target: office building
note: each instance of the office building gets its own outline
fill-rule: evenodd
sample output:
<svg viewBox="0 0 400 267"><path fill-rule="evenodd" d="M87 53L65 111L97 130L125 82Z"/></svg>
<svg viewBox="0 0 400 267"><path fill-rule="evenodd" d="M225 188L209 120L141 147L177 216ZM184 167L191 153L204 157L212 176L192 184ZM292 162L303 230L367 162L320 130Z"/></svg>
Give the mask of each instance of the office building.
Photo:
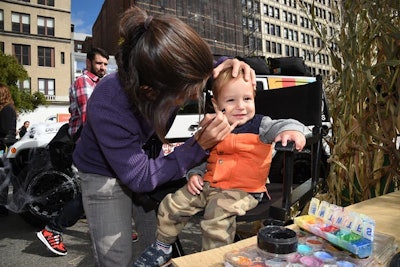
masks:
<svg viewBox="0 0 400 267"><path fill-rule="evenodd" d="M244 55L272 57L302 57L313 75L320 74L324 76L331 74L332 70L330 59L324 43L318 35L316 28L327 30L327 36L333 36L335 28L339 26L334 11L337 6L337 1L333 0L259 0L242 0L243 13ZM312 13L315 15L315 24L313 24Z"/></svg>
<svg viewBox="0 0 400 267"><path fill-rule="evenodd" d="M71 1L67 0L58 1L52 0L1 0L0 13L0 47L3 53L9 55L14 55L18 61L28 72L29 78L19 84L20 89L28 90L32 93L38 91L43 93L50 102L68 102L68 91L71 81Z"/></svg>
<svg viewBox="0 0 400 267"><path fill-rule="evenodd" d="M315 15L316 27L326 27L331 35L335 27L335 17L332 6L337 2L333 0L304 0L300 1L292 0L226 0L204 1L177 0L173 1L129 0L105 0L101 11L93 27L93 43L106 49L115 54L118 41L118 19L121 13L131 5L135 4L148 11L149 14L171 14L176 16L193 27L204 39L210 46L215 55L242 56L287 57L302 57L313 75L320 74L324 76L329 75L332 69L328 53L324 48L324 44L316 32L310 15L313 11Z"/></svg>

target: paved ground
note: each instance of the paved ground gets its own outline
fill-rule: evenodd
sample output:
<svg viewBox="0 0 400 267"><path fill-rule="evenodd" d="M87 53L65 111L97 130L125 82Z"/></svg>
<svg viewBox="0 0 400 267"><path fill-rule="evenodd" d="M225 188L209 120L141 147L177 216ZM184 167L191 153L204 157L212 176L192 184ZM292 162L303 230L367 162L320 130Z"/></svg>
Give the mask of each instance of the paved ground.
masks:
<svg viewBox="0 0 400 267"><path fill-rule="evenodd" d="M5 267L36 267L40 266L53 267L69 267L76 266L83 267L92 266L92 256L87 224L85 219L80 220L77 224L65 231L64 237L64 241L67 246L68 252L67 256L56 256L49 251L45 247L36 237L36 232L40 230L27 223L17 214L12 213L6 217L0 217L0 266ZM181 236L181 242L184 249L187 254L196 252L200 250L201 242L199 227L197 222L189 222ZM134 243L134 247L140 247L144 242L149 241L144 238L140 239L140 232L139 234L139 241Z"/></svg>
<svg viewBox="0 0 400 267"><path fill-rule="evenodd" d="M78 223L66 230L63 237L69 253L65 256L56 256L48 250L45 247L36 237L36 232L40 230L32 226L26 222L18 215L14 213L10 213L7 217L0 217L0 267L37 267L41 266L52 267L74 267L72 266L85 267L92 266L92 257L90 239L88 232L88 226L85 219L81 219ZM201 234L199 226L199 216L195 216L188 223L180 236L180 239L185 253L189 254L201 251ZM153 239L148 237L149 233L145 236L139 234L139 241L133 244L135 249L138 253ZM243 231L248 234L248 225L239 225L238 229Z"/></svg>

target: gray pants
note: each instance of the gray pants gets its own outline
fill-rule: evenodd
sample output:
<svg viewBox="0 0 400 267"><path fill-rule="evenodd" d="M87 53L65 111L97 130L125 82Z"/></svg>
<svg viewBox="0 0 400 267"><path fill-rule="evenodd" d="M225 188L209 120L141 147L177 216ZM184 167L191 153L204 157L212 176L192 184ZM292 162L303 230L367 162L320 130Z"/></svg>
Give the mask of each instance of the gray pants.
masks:
<svg viewBox="0 0 400 267"><path fill-rule="evenodd" d="M134 259L134 255L140 254L142 250L154 241L154 232L156 227L155 212L151 211L146 213L140 208L133 209L132 193L126 186L121 183L119 179L93 174L78 172L81 179L82 197L86 216L89 226L89 230L91 237L96 266L102 267L131 266ZM139 236L140 244L132 243L132 210L136 210L137 214L134 218ZM151 233L151 238L146 238L147 233Z"/></svg>

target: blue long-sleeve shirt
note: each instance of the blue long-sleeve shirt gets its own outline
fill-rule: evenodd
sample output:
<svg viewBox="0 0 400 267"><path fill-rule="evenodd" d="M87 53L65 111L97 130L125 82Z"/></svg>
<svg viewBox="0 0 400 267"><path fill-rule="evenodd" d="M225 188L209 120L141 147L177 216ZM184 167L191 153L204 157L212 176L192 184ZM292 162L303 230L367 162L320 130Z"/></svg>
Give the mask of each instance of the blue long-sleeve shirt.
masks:
<svg viewBox="0 0 400 267"><path fill-rule="evenodd" d="M86 173L91 173L118 178L134 192L151 192L155 187L171 180L182 178L186 171L202 161L207 154L192 137L165 157L162 152L156 159L150 159L142 148L145 142L154 134L154 130L141 115L135 113L133 107L119 81L117 73L113 73L103 78L99 83L88 101L87 112L87 120L73 154L74 163L79 170Z"/></svg>

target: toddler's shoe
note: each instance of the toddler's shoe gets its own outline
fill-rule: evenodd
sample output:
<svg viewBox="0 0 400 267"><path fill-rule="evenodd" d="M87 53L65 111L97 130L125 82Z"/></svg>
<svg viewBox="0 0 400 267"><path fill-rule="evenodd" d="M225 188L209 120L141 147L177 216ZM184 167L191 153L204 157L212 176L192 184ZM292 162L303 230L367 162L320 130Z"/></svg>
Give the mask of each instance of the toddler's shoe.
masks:
<svg viewBox="0 0 400 267"><path fill-rule="evenodd" d="M165 267L170 265L171 263L172 253L172 249L171 247L169 253L164 252L164 250L160 249L158 249L156 243L153 243L152 245L148 247L134 263L133 266L136 267Z"/></svg>

